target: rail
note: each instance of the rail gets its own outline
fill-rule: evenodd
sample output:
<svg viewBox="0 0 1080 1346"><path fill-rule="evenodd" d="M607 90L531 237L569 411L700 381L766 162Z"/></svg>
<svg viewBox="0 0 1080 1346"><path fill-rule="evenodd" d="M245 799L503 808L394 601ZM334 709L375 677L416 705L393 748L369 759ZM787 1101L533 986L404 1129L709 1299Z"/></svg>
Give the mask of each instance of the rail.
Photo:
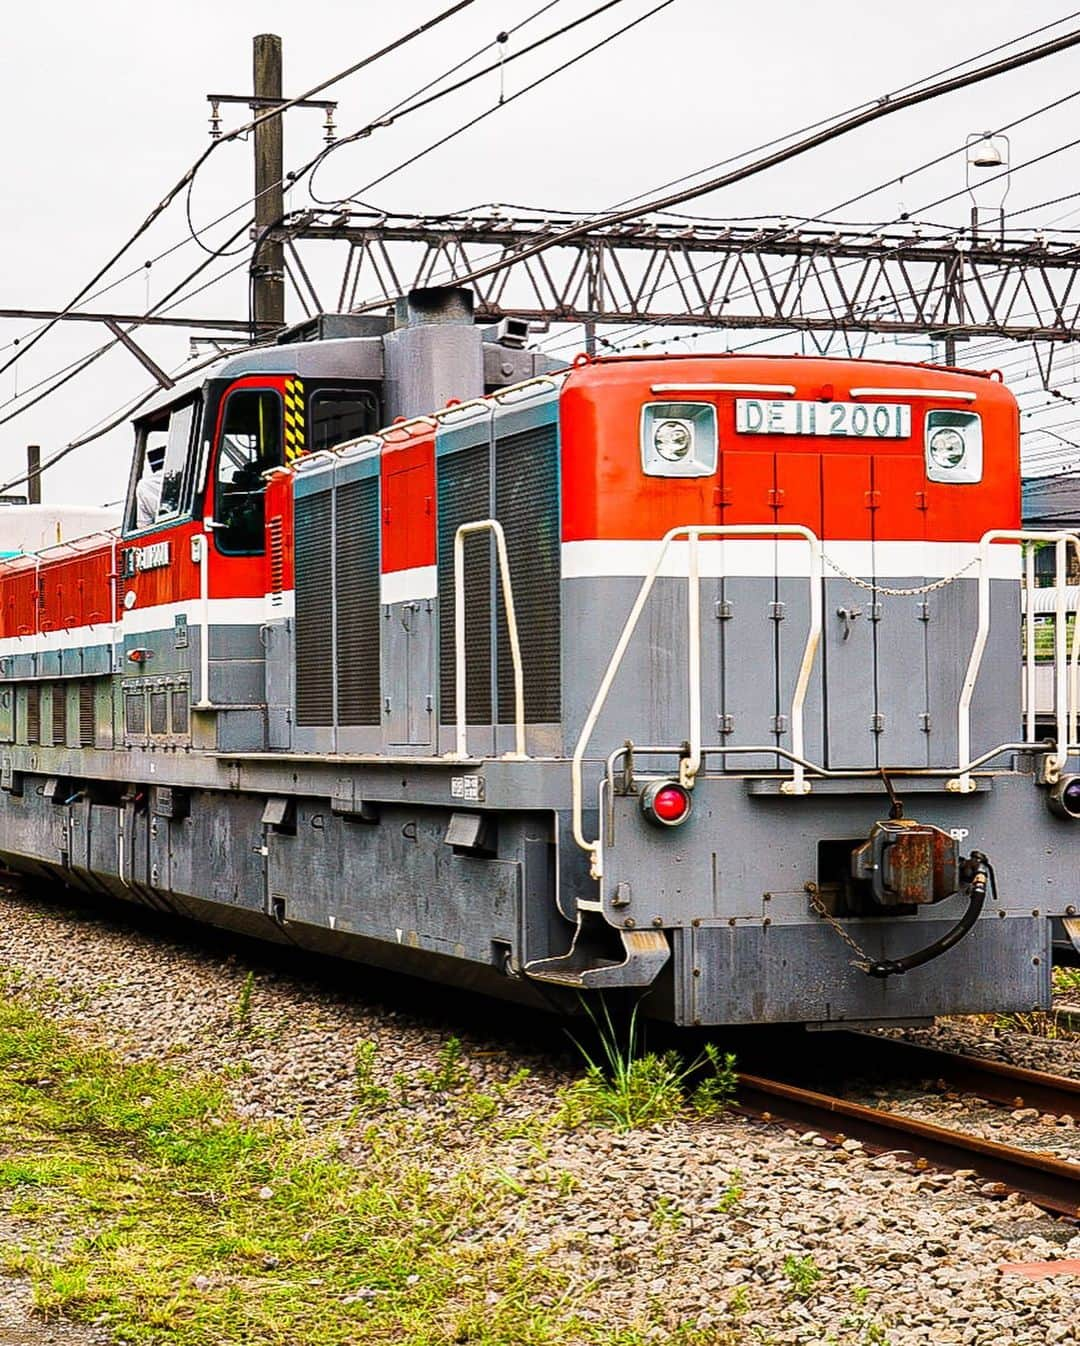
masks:
<svg viewBox="0 0 1080 1346"><path fill-rule="evenodd" d="M768 1122L794 1122L801 1127L811 1127L837 1142L844 1138L858 1140L873 1151L907 1151L938 1169L972 1169L987 1179L1017 1191L1041 1208L1076 1219L1080 1214L1080 1164L1038 1152L990 1141L966 1132L946 1128L898 1113L867 1106L770 1078L742 1073L737 1080L737 1110Z"/></svg>
<svg viewBox="0 0 1080 1346"><path fill-rule="evenodd" d="M455 752L449 756L459 759L467 758L467 721L464 563L464 543L467 536L486 532L491 534L495 541L513 669L515 705L515 751L503 755L508 760L526 760L523 670L505 536L501 524L492 518L463 524L456 530L454 542L454 625L455 649Z"/></svg>
<svg viewBox="0 0 1080 1346"><path fill-rule="evenodd" d="M600 877L600 839L588 840L583 833L583 763L588 744L655 583L674 541L685 537L688 550L687 578L689 751L680 758L680 782L691 787L701 765L700 541L702 537L785 537L806 542L809 548L810 624L791 704L792 779L784 783L786 793L803 794L810 789L805 779L803 710L822 629L822 549L820 539L809 529L799 525L691 525L672 528L662 538L654 563L644 578L584 722L571 759L572 829L575 842L591 856L594 877Z"/></svg>

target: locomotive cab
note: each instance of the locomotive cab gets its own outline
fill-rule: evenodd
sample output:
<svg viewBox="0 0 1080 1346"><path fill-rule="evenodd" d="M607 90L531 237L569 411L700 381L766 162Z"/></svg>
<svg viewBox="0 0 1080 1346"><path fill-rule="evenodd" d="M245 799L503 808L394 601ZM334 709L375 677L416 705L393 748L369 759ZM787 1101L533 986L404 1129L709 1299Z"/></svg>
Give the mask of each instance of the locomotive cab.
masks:
<svg viewBox="0 0 1080 1346"><path fill-rule="evenodd" d="M135 422L135 442L120 545L120 612L125 742L137 746L180 744L205 736L203 746L259 748L265 744L266 663L266 491L269 472L375 428L382 417L378 382L343 376L356 364L355 352L337 350L344 342L317 345L275 348L259 357L228 358L210 374L161 393ZM188 709L216 712L212 722L192 722Z"/></svg>

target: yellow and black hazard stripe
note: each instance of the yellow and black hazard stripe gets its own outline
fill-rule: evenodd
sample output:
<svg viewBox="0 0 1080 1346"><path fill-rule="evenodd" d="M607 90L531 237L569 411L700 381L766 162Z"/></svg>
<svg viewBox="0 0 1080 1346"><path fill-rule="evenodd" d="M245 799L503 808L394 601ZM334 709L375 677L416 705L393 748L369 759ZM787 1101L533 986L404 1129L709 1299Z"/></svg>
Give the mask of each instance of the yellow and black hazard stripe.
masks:
<svg viewBox="0 0 1080 1346"><path fill-rule="evenodd" d="M286 378L285 383L285 462L290 463L305 452L306 445L305 428L304 388L302 380L298 378Z"/></svg>

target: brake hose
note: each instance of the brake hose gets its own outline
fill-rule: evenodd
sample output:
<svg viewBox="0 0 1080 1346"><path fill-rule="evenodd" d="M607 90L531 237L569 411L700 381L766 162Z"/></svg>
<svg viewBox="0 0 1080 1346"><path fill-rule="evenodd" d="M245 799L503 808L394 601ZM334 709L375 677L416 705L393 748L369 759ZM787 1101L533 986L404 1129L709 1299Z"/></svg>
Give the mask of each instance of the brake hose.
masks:
<svg viewBox="0 0 1080 1346"><path fill-rule="evenodd" d="M895 975L901 975L938 957L956 945L972 928L982 912L988 888L997 896L996 882L992 865L982 852L973 851L968 862L976 869L967 886L968 905L961 919L953 927L937 940L923 949L895 960L891 959L875 962L865 969L870 976L882 979Z"/></svg>

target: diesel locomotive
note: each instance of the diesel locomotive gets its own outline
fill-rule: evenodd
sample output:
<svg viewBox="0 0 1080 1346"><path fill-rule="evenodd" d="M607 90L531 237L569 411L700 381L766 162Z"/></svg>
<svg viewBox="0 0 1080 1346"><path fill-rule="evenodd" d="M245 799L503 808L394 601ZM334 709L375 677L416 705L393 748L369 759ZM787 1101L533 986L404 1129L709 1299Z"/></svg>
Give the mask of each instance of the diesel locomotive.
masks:
<svg viewBox="0 0 1080 1346"><path fill-rule="evenodd" d="M126 508L120 528L0 562L0 861L8 870L422 976L560 1004L605 988L627 988L651 1014L682 1024L910 1022L940 1014L1031 1009L1049 1001L1051 917L1078 938L1078 647L1067 645L1065 578L1077 535L1021 530L1017 403L998 376L917 364L753 355L578 358L569 369L526 349L522 331L477 325L467 291L417 291L389 318L325 315L273 345L236 353L159 395L138 414ZM1022 657L1021 592L1033 582L1036 550L1051 555L1055 610L1053 733L1038 725Z"/></svg>

